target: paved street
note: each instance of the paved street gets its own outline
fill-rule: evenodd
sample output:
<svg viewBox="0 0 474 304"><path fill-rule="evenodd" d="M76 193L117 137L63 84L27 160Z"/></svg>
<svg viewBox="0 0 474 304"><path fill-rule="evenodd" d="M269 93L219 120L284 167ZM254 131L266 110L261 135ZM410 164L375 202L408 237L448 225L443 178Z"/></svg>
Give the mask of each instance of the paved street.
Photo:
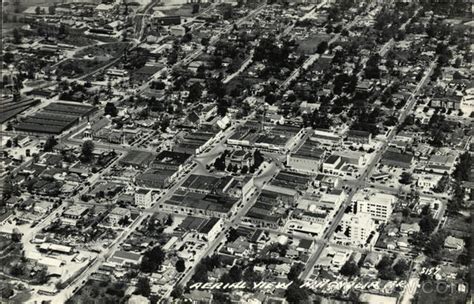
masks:
<svg viewBox="0 0 474 304"><path fill-rule="evenodd" d="M378 163L388 146L388 143L392 141L396 134L394 127L390 132L381 149L377 150L376 155L368 165L363 174L357 179L356 183L352 186L351 191L347 198L338 211L328 230L323 235L322 240L329 240L331 237L343 216L345 210L351 203L352 199L356 192L365 187L367 178L370 177L373 170ZM415 97L419 91L427 82L435 65L435 61L433 61L423 77L407 101L407 105L402 109L397 126L403 122L406 117L412 110L415 103ZM324 248L323 246L318 246L317 250L312 255L306 264L305 268L300 277L303 281L311 275L312 271Z"/></svg>

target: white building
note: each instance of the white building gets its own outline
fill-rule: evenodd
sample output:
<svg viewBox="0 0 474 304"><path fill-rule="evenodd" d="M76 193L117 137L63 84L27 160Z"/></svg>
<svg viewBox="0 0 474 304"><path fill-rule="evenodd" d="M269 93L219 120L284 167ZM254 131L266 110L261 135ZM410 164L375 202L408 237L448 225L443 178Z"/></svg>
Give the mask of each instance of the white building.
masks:
<svg viewBox="0 0 474 304"><path fill-rule="evenodd" d="M186 33L186 29L182 26L180 25L170 26L170 31L171 35L181 37L185 35Z"/></svg>
<svg viewBox="0 0 474 304"><path fill-rule="evenodd" d="M356 202L357 206L356 208L357 212L368 213L377 224L381 222L386 223L391 215L397 198L393 195L382 193L377 192L373 192L368 189L365 189L360 192L356 193L353 198L353 202Z"/></svg>
<svg viewBox="0 0 474 304"><path fill-rule="evenodd" d="M322 171L325 173L335 175L341 175L341 170L344 164L344 163L341 157L336 155L331 155L323 162L322 167Z"/></svg>
<svg viewBox="0 0 474 304"><path fill-rule="evenodd" d="M437 186L442 177L443 176L432 174L428 175L420 175L418 178L417 182L417 186L421 188L423 192L424 191L430 191Z"/></svg>
<svg viewBox="0 0 474 304"><path fill-rule="evenodd" d="M357 212L357 214L349 213L344 215L341 220L340 224L342 228L341 233L348 237L349 240L355 245L361 245L366 244L369 238L370 234L376 230L376 225L370 214L361 212Z"/></svg>
<svg viewBox="0 0 474 304"><path fill-rule="evenodd" d="M109 223L114 226L118 225L119 221L125 218L130 218L131 216L131 211L128 209L119 207L115 207L109 214L108 217Z"/></svg>
<svg viewBox="0 0 474 304"><path fill-rule="evenodd" d="M461 103L460 107L461 111L469 115L470 115L470 113L474 112L474 87L466 90L466 92L461 101Z"/></svg>
<svg viewBox="0 0 474 304"><path fill-rule="evenodd" d="M145 209L148 208L150 208L152 203L152 199L151 190L147 189L138 189L135 194L135 203L137 207Z"/></svg>

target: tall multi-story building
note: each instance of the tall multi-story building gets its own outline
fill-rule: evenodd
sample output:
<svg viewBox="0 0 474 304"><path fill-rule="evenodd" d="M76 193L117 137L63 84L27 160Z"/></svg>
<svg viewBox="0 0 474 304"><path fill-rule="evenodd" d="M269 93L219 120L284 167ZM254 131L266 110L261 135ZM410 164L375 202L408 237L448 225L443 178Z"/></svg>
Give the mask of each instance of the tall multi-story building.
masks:
<svg viewBox="0 0 474 304"><path fill-rule="evenodd" d="M146 209L151 207L152 199L152 191L148 189L144 189L140 188L142 189L138 189L135 194L135 203L137 206L137 207Z"/></svg>
<svg viewBox="0 0 474 304"><path fill-rule="evenodd" d="M357 212L368 213L376 223L386 223L392 213L394 205L396 201L396 197L393 195L382 193L370 191L369 189L365 189L360 192L356 193L353 198L353 202L355 202L355 207Z"/></svg>
<svg viewBox="0 0 474 304"><path fill-rule="evenodd" d="M375 233L376 225L370 214L366 213L358 212L356 214L350 213L346 214L345 213L340 222L342 229L341 233L351 241L355 245L361 245L366 244L369 240L371 233Z"/></svg>

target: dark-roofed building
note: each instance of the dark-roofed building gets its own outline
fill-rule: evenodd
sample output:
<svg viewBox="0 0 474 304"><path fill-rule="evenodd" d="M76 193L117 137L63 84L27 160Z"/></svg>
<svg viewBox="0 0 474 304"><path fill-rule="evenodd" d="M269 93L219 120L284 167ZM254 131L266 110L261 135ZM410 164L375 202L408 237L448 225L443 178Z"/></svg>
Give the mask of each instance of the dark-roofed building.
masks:
<svg viewBox="0 0 474 304"><path fill-rule="evenodd" d="M371 143L372 135L371 133L367 131L353 130L349 130L346 135L346 140L353 143L364 144L369 144Z"/></svg>
<svg viewBox="0 0 474 304"><path fill-rule="evenodd" d="M137 168L144 168L148 167L154 156L153 153L149 152L135 150L131 150L119 161L121 165L126 166L131 166Z"/></svg>
<svg viewBox="0 0 474 304"><path fill-rule="evenodd" d="M162 151L157 155L155 159L151 164L151 168L172 170L181 171L186 163L190 159L191 155L190 154L171 151Z"/></svg>
<svg viewBox="0 0 474 304"><path fill-rule="evenodd" d="M242 219L242 223L248 223L256 226L257 227L262 227L276 229L283 224L288 215L285 212L286 208L282 208L282 201L278 199L278 194L267 191L262 191L262 192L253 206L249 210Z"/></svg>
<svg viewBox="0 0 474 304"><path fill-rule="evenodd" d="M403 154L398 152L392 151L386 151L383 155L381 159L380 163L384 165L398 167L405 168L409 168L411 165L413 159L413 155L409 154Z"/></svg>
<svg viewBox="0 0 474 304"><path fill-rule="evenodd" d="M112 263L118 266L136 266L140 264L142 259L142 255L141 254L124 251L118 250L120 251L116 251L109 259L108 262Z"/></svg>
<svg viewBox="0 0 474 304"><path fill-rule="evenodd" d="M181 186L181 189L185 191L190 191L198 193L207 194L213 193L216 194L223 194L227 192L235 179L231 176L226 176L219 178L219 177L203 175L192 174L185 180Z"/></svg>
<svg viewBox="0 0 474 304"><path fill-rule="evenodd" d="M138 185L149 188L157 188L162 189L168 187L172 182L177 175L177 171L173 170L161 169L157 169L151 168L142 173L137 176L135 180Z"/></svg>
<svg viewBox="0 0 474 304"><path fill-rule="evenodd" d="M201 239L204 239L208 241L211 241L215 239L217 235L221 232L223 227L223 223L222 219L218 218L212 217L202 226L198 229L198 233L199 233Z"/></svg>
<svg viewBox="0 0 474 304"><path fill-rule="evenodd" d="M297 247L297 251L299 251L306 254L311 252L314 248L314 241L306 239L301 239Z"/></svg>
<svg viewBox="0 0 474 304"><path fill-rule="evenodd" d="M95 112L96 108L88 105L57 102L48 105L41 109L41 110L21 119L19 123L14 126L16 131L31 134L55 134L57 135L70 128L86 117L88 117Z"/></svg>
<svg viewBox="0 0 474 304"><path fill-rule="evenodd" d="M181 17L178 15L174 16L156 16L152 18L152 23L155 25L161 26L176 25L180 25L181 23Z"/></svg>
<svg viewBox="0 0 474 304"><path fill-rule="evenodd" d="M287 156L287 165L292 169L297 171L301 171L311 173L317 173L320 169L321 164L323 159L325 155L325 150L319 148L319 144L309 139L295 152Z"/></svg>
<svg viewBox="0 0 474 304"><path fill-rule="evenodd" d="M235 212L238 199L226 196L210 194L206 194L191 192L174 194L171 198L160 205L163 210L179 214L198 215L204 215L221 218L228 218L234 212Z"/></svg>

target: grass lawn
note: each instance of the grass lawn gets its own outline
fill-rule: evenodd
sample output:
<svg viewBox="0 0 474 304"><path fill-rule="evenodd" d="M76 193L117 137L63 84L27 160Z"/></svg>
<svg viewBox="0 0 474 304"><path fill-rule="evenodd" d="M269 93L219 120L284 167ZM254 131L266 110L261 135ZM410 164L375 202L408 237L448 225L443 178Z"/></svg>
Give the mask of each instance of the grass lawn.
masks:
<svg viewBox="0 0 474 304"><path fill-rule="evenodd" d="M127 42L118 42L112 43L91 46L81 50L74 55L74 57L79 58L89 55L89 56L114 58L122 54L126 48L128 44Z"/></svg>
<svg viewBox="0 0 474 304"><path fill-rule="evenodd" d="M84 74L86 74L98 68L103 65L107 64L110 60L100 60L94 59L96 60L80 59L68 59L61 63L57 66L56 75L60 76L73 77L78 77Z"/></svg>
<svg viewBox="0 0 474 304"><path fill-rule="evenodd" d="M443 282L439 281L425 281L425 288L418 288L414 303L419 304L429 304L438 303L449 304L466 303L466 293L461 293L457 292L457 284L447 285L443 285Z"/></svg>
<svg viewBox="0 0 474 304"><path fill-rule="evenodd" d="M300 53L307 54L311 54L315 52L318 46L322 41L326 41L329 40L330 35L316 35L301 41L296 42L299 44L297 50Z"/></svg>
<svg viewBox="0 0 474 304"><path fill-rule="evenodd" d="M82 288L77 291L71 299L69 299L67 303L71 304L74 303L80 304L85 303L94 303L98 304L109 303L124 303L124 296L127 286L125 283L118 282L102 281L92 280L88 280L86 284Z"/></svg>

